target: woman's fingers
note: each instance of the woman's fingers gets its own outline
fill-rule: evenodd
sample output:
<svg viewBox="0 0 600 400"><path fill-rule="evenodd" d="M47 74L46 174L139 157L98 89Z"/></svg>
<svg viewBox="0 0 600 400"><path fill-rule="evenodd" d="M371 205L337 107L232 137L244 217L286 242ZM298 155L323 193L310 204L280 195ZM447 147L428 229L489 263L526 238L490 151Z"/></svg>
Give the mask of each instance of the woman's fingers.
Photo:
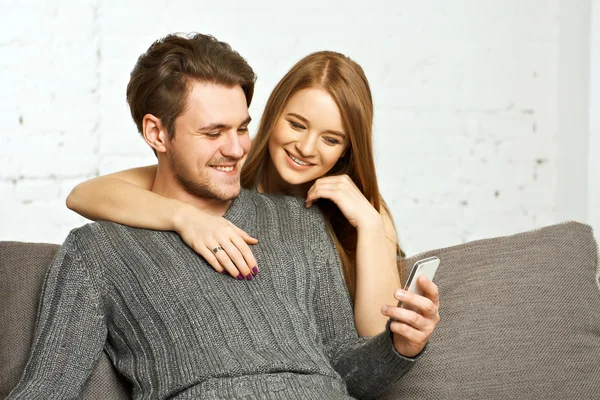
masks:
<svg viewBox="0 0 600 400"><path fill-rule="evenodd" d="M221 266L233 277L239 280L244 280L249 273L248 268L240 268L235 264L233 260L237 258L234 254L233 248L235 247L231 243L223 245L215 244L211 250Z"/></svg>
<svg viewBox="0 0 600 400"><path fill-rule="evenodd" d="M430 323L428 319L416 312L412 310L400 307L394 306L384 306L381 311L387 316L393 319L398 322L408 325L420 331L424 331L429 327Z"/></svg>
<svg viewBox="0 0 600 400"><path fill-rule="evenodd" d="M419 354L426 345L430 337L430 332L429 334L422 331L402 322L392 321L390 324L390 331L396 336L397 334L399 338L394 340L396 349L399 353L409 357L413 357Z"/></svg>
<svg viewBox="0 0 600 400"><path fill-rule="evenodd" d="M417 279L417 283L423 294L423 296L429 299L439 308L439 294L438 287L432 281L428 279L424 276L421 276Z"/></svg>
<svg viewBox="0 0 600 400"><path fill-rule="evenodd" d="M243 230L232 224L231 224L234 229L236 232L246 243L251 244L257 244L259 240L251 236L246 232Z"/></svg>
<svg viewBox="0 0 600 400"><path fill-rule="evenodd" d="M411 309L429 318L439 318L438 310L439 302L435 297L436 302L429 298L402 289L398 289L394 294L396 299L403 303L401 307ZM425 280L427 278L421 277ZM419 282L422 278L419 278Z"/></svg>
<svg viewBox="0 0 600 400"><path fill-rule="evenodd" d="M390 330L395 333L400 335L405 338L410 342L413 342L418 345L414 347L420 346L424 347L426 343L429 336L421 330L416 328L409 324L398 321L392 321L390 324Z"/></svg>
<svg viewBox="0 0 600 400"><path fill-rule="evenodd" d="M258 272L258 268L256 260L254 256L247 243L239 236L233 236L231 239L232 244L236 247L237 251L235 254L236 259L232 258L232 259L240 271L247 269L251 274L256 275Z"/></svg>
<svg viewBox="0 0 600 400"><path fill-rule="evenodd" d="M319 198L323 198L331 200L337 203L339 198L338 196L341 194L340 189L335 187L332 187L333 185L329 186L322 186L313 190L307 194L306 200L306 206L310 207L314 201L318 200Z"/></svg>
<svg viewBox="0 0 600 400"><path fill-rule="evenodd" d="M252 280L254 276L258 273L258 268L256 260L252 253L246 240L250 239L256 242L258 241L247 234L247 233L234 226L234 230L211 241L213 245L208 247L211 252L213 257L221 268L216 268L214 264L209 262L217 271L221 272L224 270L233 277L240 280Z"/></svg>
<svg viewBox="0 0 600 400"><path fill-rule="evenodd" d="M206 260L216 271L222 273L227 274L229 273L220 263L214 255L211 249L207 247L203 246L202 248L193 248L196 252Z"/></svg>
<svg viewBox="0 0 600 400"><path fill-rule="evenodd" d="M401 354L409 357L413 357L420 353L427 343L433 332L439 320L439 316L437 317L424 316L415 311L401 307L384 305L382 308L382 313L392 319L390 325L390 329L394 334L394 345L397 351Z"/></svg>
<svg viewBox="0 0 600 400"><path fill-rule="evenodd" d="M433 332L440 319L439 312L439 299L437 286L424 276L420 276L417 282L421 291L422 295L399 289L394 294L395 298L401 302L401 306L394 306L384 305L380 311L393 320L390 324L390 329L394 334L394 346L399 353L410 357L416 356L423 349Z"/></svg>

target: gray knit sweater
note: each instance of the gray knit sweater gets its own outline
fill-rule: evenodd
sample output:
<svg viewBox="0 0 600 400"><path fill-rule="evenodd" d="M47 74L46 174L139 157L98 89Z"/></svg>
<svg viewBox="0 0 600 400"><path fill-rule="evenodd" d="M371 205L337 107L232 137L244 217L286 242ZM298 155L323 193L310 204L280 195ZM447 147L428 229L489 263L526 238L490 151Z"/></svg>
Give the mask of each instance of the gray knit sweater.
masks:
<svg viewBox="0 0 600 400"><path fill-rule="evenodd" d="M344 282L335 248L318 210L305 208L302 201L289 197L267 196L244 190L232 204L225 217L260 241L252 249L261 271L253 281L239 281L216 272L174 233L139 229L106 222L89 224L72 231L61 248L46 277L31 354L20 383L8 399L59 399L76 398L104 349L118 369L133 385L133 397L137 399L336 399L372 397L405 373L415 361L401 356L393 348L389 330L374 338L359 338L354 326L352 307Z"/></svg>

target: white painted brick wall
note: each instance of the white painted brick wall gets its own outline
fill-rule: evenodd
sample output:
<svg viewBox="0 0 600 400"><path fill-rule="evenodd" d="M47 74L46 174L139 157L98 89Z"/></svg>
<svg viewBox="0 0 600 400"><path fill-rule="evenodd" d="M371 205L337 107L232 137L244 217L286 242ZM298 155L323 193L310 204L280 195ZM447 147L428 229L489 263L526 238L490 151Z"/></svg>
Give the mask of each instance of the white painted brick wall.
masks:
<svg viewBox="0 0 600 400"><path fill-rule="evenodd" d="M64 201L70 189L81 180L120 169L153 163L154 156L138 135L125 102L125 86L137 56L157 38L172 31L211 33L229 43L247 58L259 76L255 99L250 111L257 121L271 88L298 59L312 51L328 49L344 52L362 65L371 82L376 108L375 138L379 183L394 215L403 245L409 253L533 228L556 222L557 80L559 20L557 0L353 1L305 1L301 4L272 1L110 1L2 2L0 46L0 121L2 144L0 148L0 240L46 241L60 243L71 229L86 221L65 208Z"/></svg>

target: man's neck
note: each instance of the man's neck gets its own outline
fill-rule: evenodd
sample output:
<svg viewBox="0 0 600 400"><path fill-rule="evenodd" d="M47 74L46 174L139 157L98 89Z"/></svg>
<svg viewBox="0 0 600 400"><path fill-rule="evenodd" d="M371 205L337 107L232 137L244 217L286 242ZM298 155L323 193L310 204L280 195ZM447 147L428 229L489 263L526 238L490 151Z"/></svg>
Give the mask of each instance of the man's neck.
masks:
<svg viewBox="0 0 600 400"><path fill-rule="evenodd" d="M201 209L206 212L214 215L223 216L230 207L232 200L223 200L199 197L187 191L175 177L170 175L167 171L159 166L157 172L151 191L162 196L180 201L194 206Z"/></svg>

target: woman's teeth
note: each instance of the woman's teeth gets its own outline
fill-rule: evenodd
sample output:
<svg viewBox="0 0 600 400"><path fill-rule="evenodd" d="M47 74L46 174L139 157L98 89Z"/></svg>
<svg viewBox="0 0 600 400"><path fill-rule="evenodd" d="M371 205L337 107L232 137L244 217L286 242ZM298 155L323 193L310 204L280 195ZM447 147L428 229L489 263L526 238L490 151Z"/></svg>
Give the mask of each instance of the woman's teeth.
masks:
<svg viewBox="0 0 600 400"><path fill-rule="evenodd" d="M290 158L296 163L303 166L307 166L311 164L300 160L296 158L290 154L289 153Z"/></svg>
<svg viewBox="0 0 600 400"><path fill-rule="evenodd" d="M230 172L233 171L234 167L232 166L223 167L219 166L215 166L214 168L220 171L226 172Z"/></svg>

